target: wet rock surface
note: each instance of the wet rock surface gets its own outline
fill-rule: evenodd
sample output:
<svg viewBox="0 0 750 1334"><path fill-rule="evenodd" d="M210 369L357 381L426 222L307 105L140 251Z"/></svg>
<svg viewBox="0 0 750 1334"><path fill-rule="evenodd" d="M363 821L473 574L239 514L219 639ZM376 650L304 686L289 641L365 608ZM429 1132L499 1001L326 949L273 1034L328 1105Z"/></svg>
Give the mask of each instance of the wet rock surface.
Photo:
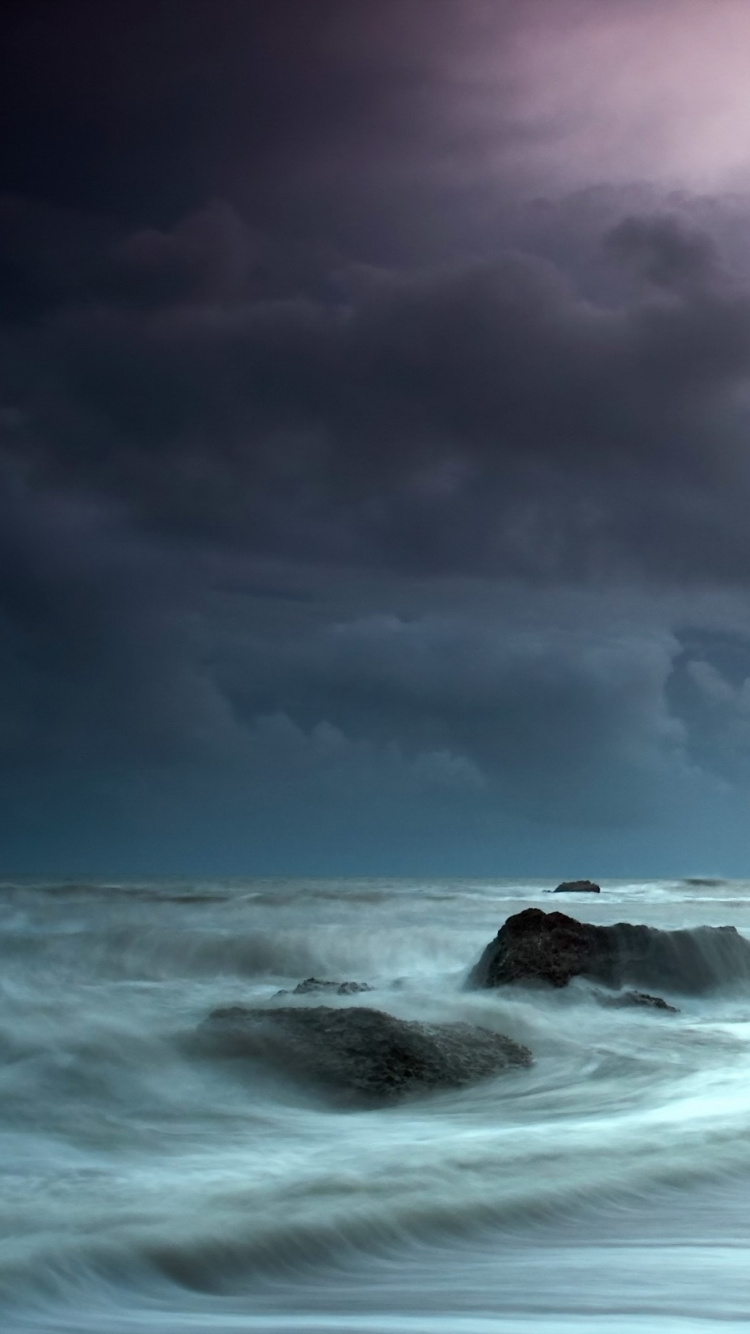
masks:
<svg viewBox="0 0 750 1334"><path fill-rule="evenodd" d="M583 976L618 990L628 984L695 995L734 981L750 986L750 943L731 926L694 928L690 930L665 931L643 925L619 923L606 927L578 921L562 913L530 908L508 918L469 975L468 986L492 988L518 982L539 982L564 988L573 977Z"/></svg>
<svg viewBox="0 0 750 1334"><path fill-rule="evenodd" d="M670 1004L661 997L633 990L629 990L624 992L610 993L599 991L593 993L596 1000L601 1004L610 1008L630 1008L637 1007L651 1009L666 1013L679 1013L678 1008Z"/></svg>
<svg viewBox="0 0 750 1334"><path fill-rule="evenodd" d="M388 1103L409 1094L461 1087L488 1078L508 1069L532 1065L531 1051L504 1035L468 1023L432 1024L403 1020L373 1008L285 1007L263 1010L234 1006L215 1010L201 1026L198 1037L205 1054L263 1060L292 1075L368 1104Z"/></svg>
<svg viewBox="0 0 750 1334"><path fill-rule="evenodd" d="M277 992L276 996L289 995L326 994L348 995L372 991L373 989L369 984L355 981L345 981L341 982L326 980L322 980L311 977L300 982L292 990L284 989Z"/></svg>

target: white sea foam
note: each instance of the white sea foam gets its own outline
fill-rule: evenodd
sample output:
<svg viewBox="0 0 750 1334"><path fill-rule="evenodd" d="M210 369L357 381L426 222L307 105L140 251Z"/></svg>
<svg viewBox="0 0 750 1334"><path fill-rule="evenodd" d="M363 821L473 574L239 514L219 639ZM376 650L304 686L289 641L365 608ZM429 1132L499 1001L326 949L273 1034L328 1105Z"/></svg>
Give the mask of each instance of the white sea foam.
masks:
<svg viewBox="0 0 750 1334"><path fill-rule="evenodd" d="M99 884L6 883L0 890L4 928L0 940L0 1286L8 1331L289 1331L475 1332L517 1330L696 1330L749 1317L750 1285L744 1254L750 1160L750 984L741 974L721 979L702 996L669 994L680 1014L600 1008L583 982L561 991L470 992L463 987L467 971L508 914L531 904L604 924L625 920L673 930L727 923L750 935L750 886L676 881L605 885L596 898L546 897L550 884L361 881ZM373 991L324 1003L370 1005L407 1020L479 1023L531 1047L536 1064L463 1089L425 1095L385 1109L342 1110L295 1076L254 1062L216 1062L196 1055L190 1036L214 1006L275 1003L274 992L310 975L370 982ZM314 994L284 1003L321 1004Z"/></svg>

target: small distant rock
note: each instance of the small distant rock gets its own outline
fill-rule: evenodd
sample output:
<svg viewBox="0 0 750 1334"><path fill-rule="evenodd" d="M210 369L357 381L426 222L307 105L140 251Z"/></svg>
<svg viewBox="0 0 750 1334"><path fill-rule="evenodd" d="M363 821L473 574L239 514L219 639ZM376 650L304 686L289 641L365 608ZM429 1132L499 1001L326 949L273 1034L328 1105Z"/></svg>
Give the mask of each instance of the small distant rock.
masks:
<svg viewBox="0 0 750 1334"><path fill-rule="evenodd" d="M587 879L561 882L552 893L601 893L601 888L598 884Z"/></svg>
<svg viewBox="0 0 750 1334"><path fill-rule="evenodd" d="M390 1102L408 1094L461 1087L498 1074L506 1069L532 1065L530 1050L501 1034L463 1022L436 1025L404 1020L374 1009L359 1007L283 1007L260 1010L234 1006L213 1011L197 1032L201 1048L208 1055L261 1060L292 1075L368 1104Z"/></svg>
<svg viewBox="0 0 750 1334"><path fill-rule="evenodd" d="M287 995L302 995L320 993L348 995L371 991L374 989L368 984L355 981L349 981L339 982L327 980L322 980L311 977L301 981L293 990L283 989L277 992L276 996Z"/></svg>

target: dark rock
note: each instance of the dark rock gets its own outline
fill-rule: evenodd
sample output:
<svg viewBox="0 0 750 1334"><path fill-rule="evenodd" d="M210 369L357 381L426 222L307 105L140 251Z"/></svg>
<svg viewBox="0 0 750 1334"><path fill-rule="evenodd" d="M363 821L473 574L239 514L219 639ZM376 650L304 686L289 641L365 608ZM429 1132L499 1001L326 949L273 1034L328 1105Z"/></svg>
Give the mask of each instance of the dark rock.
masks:
<svg viewBox="0 0 750 1334"><path fill-rule="evenodd" d="M646 987L666 988L685 993L702 993L725 983L740 982L750 986L750 944L732 927L700 927L689 930L663 931L648 926L620 923L606 927L580 922L560 912L546 913L533 907L510 917L484 952L468 978L470 987L495 987L511 983L539 981L561 988L579 974L618 990L628 983Z"/></svg>
<svg viewBox="0 0 750 1334"><path fill-rule="evenodd" d="M519 981L540 980L557 987L565 986L572 977L582 974L598 976L598 965L603 943L599 936L600 928L579 922L559 912L545 913L537 908L530 908L508 918L496 937L487 947L470 975L469 984L478 987L495 987Z"/></svg>
<svg viewBox="0 0 750 1334"><path fill-rule="evenodd" d="M562 881L552 893L601 893L601 887L597 884L589 880Z"/></svg>
<svg viewBox="0 0 750 1334"><path fill-rule="evenodd" d="M637 991L631 990L625 992L607 993L598 990L593 993L598 1002L610 1008L622 1008L639 1007L655 1009L664 1012L679 1013L678 1009L660 997Z"/></svg>
<svg viewBox="0 0 750 1334"><path fill-rule="evenodd" d="M302 995L319 993L346 995L372 991L372 988L368 984L354 981L347 981L341 982L322 980L311 977L300 982L293 990L280 990L275 995Z"/></svg>
<svg viewBox="0 0 750 1334"><path fill-rule="evenodd" d="M347 981L341 982L322 980L310 977L297 984L291 994L299 995L324 992L333 993L340 995L354 994L373 990L368 984L355 981Z"/></svg>
<svg viewBox="0 0 750 1334"><path fill-rule="evenodd" d="M465 1023L429 1024L402 1020L378 1010L362 1007L282 1007L264 1010L235 1006L213 1011L199 1031L200 1046L211 1054L264 1060L288 1073L370 1103L388 1102L410 1093L461 1087L513 1067L528 1066L533 1062L529 1050L501 1034Z"/></svg>

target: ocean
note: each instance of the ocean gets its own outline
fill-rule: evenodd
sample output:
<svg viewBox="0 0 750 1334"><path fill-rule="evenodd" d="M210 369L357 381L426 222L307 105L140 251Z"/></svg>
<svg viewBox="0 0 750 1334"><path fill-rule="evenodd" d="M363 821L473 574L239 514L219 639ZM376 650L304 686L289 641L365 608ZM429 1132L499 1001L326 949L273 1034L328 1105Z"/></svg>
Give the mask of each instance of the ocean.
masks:
<svg viewBox="0 0 750 1334"><path fill-rule="evenodd" d="M713 881L602 882L601 895L549 897L552 882L350 880L3 882L0 945L0 1328L9 1334L463 1334L692 1332L750 1326L750 980L722 974L700 995L676 973L659 992L680 1012L602 1006L581 980L560 991L526 988L467 991L466 974L508 916L530 905L603 924L625 921L668 929L731 925L750 938L750 883ZM280 1061L211 1058L194 1038L216 1006L368 1006L430 1025L458 1021L500 1032L529 1048L535 1062L464 1087L428 1091L384 1106L348 1105ZM307 977L366 982L373 990L353 995L276 997Z"/></svg>

